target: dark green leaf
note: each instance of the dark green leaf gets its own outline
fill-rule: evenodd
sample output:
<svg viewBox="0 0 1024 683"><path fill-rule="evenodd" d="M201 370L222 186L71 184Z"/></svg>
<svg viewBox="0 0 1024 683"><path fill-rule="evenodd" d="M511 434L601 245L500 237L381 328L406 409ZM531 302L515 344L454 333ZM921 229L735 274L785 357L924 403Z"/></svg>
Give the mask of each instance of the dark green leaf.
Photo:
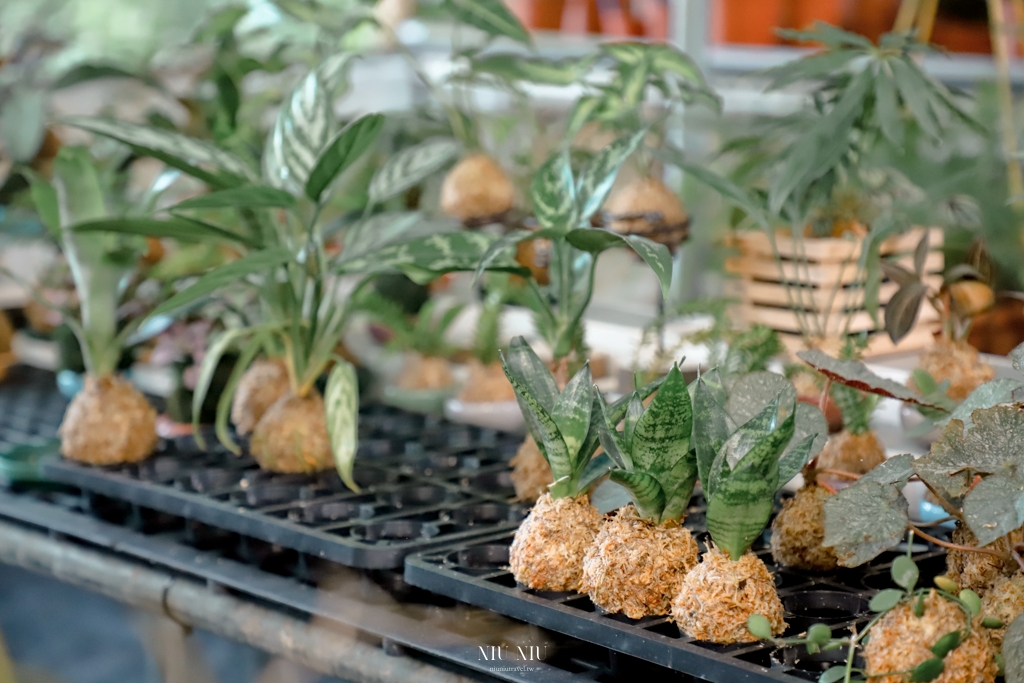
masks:
<svg viewBox="0 0 1024 683"><path fill-rule="evenodd" d="M501 0L445 0L445 7L457 21L471 25L494 37L506 37L518 42L526 44L532 44L532 39L529 33L515 16Z"/></svg>
<svg viewBox="0 0 1024 683"><path fill-rule="evenodd" d="M830 627L825 624L818 623L812 625L807 632L807 641L822 645L827 644L832 638L832 631Z"/></svg>
<svg viewBox="0 0 1024 683"><path fill-rule="evenodd" d="M195 209L242 208L261 208L272 207L289 208L295 206L295 198L289 193L273 188L255 185L248 185L213 192L183 201L169 208L170 211L177 211Z"/></svg>
<svg viewBox="0 0 1024 683"><path fill-rule="evenodd" d="M665 502L665 495L656 478L648 474L637 471L628 471L621 469L612 469L609 476L612 481L624 487L629 493L641 517L649 520L660 521Z"/></svg>
<svg viewBox="0 0 1024 683"><path fill-rule="evenodd" d="M1000 629L1004 628L1005 624L999 619L995 617L984 617L981 622L983 627L989 629Z"/></svg>
<svg viewBox="0 0 1024 683"><path fill-rule="evenodd" d="M923 662L916 667L911 674L909 680L912 683L927 683L939 677L944 672L944 660L937 658L931 658Z"/></svg>
<svg viewBox="0 0 1024 683"><path fill-rule="evenodd" d="M242 280L253 275L266 275L278 266L287 262L293 257L287 249L281 248L255 252L242 258L219 267L205 274L190 286L167 299L151 312L150 317L168 314L216 292L228 285Z"/></svg>
<svg viewBox="0 0 1024 683"><path fill-rule="evenodd" d="M584 222L589 220L592 215L600 209L613 185L620 168L627 158L636 150L647 135L647 128L622 136L596 154L583 171L579 179L577 191L579 202L579 220Z"/></svg>
<svg viewBox="0 0 1024 683"><path fill-rule="evenodd" d="M568 152L564 151L551 157L535 174L531 189L531 197L537 220L543 228L561 231L567 230L575 225L576 199L575 186Z"/></svg>
<svg viewBox="0 0 1024 683"><path fill-rule="evenodd" d="M766 89L771 90L779 89L798 81L805 80L823 80L858 57L860 53L853 50L829 50L816 53L772 68L762 72L760 75L772 79Z"/></svg>
<svg viewBox="0 0 1024 683"><path fill-rule="evenodd" d="M567 232L566 237L567 241L578 249L596 254L615 246L628 246L645 261L659 279L663 296L667 299L671 290L672 266L672 257L667 247L638 235L622 235L598 228L580 228Z"/></svg>
<svg viewBox="0 0 1024 683"><path fill-rule="evenodd" d="M913 404L934 408L938 407L926 401L920 396L894 381L883 378L870 371L863 363L856 361L845 361L834 358L819 350L809 350L796 353L799 358L834 381L856 389Z"/></svg>
<svg viewBox="0 0 1024 683"><path fill-rule="evenodd" d="M745 422L736 430L730 436L723 446L721 454L730 468L734 468L739 461L762 439L770 434L777 427L779 410L779 396L761 409L756 415Z"/></svg>
<svg viewBox="0 0 1024 683"><path fill-rule="evenodd" d="M919 576L919 571L913 560L909 557L904 555L896 558L891 568L890 573L895 584L908 591L912 590L916 586Z"/></svg>
<svg viewBox="0 0 1024 683"><path fill-rule="evenodd" d="M898 148L903 146L903 124L896 89L891 77L883 69L877 75L875 93L875 111L879 126L887 139Z"/></svg>
<svg viewBox="0 0 1024 683"><path fill-rule="evenodd" d="M928 256L930 247L929 242L929 235L930 231L924 229L923 234L914 251L914 269L920 279L925 275L924 270L926 260Z"/></svg>
<svg viewBox="0 0 1024 683"><path fill-rule="evenodd" d="M137 74L112 64L92 63L83 63L77 65L61 75L51 87L55 90L63 89L94 80L119 78L124 79L134 79L156 88L160 88L159 82L144 74Z"/></svg>
<svg viewBox="0 0 1024 683"><path fill-rule="evenodd" d="M779 485L783 486L794 478L808 461L816 454L815 448L820 452L827 437L827 421L824 431L805 435L799 438L795 435L779 460L778 464L779 476ZM804 404L797 404L797 421L799 424L799 410Z"/></svg>
<svg viewBox="0 0 1024 683"><path fill-rule="evenodd" d="M884 261L880 263L880 268L885 277L894 282L900 287L904 287L921 283L921 278L915 273L896 263Z"/></svg>
<svg viewBox="0 0 1024 683"><path fill-rule="evenodd" d="M460 147L457 141L447 138L433 138L398 152L385 161L374 175L370 183L368 192L371 205L375 204L403 192L425 180L438 171L458 155Z"/></svg>
<svg viewBox="0 0 1024 683"><path fill-rule="evenodd" d="M358 426L359 396L358 378L354 366L344 359L336 358L334 366L329 374L324 396L325 413L330 443L336 469L343 482L352 490L358 492L359 488L353 478L353 470L358 442Z"/></svg>
<svg viewBox="0 0 1024 683"><path fill-rule="evenodd" d="M75 233L90 233L105 232L148 237L169 238L184 242L227 242L240 243L250 246L256 246L252 239L212 225L183 217L174 216L166 219L157 219L138 217L105 219L75 224L69 228Z"/></svg>
<svg viewBox="0 0 1024 683"><path fill-rule="evenodd" d="M756 476L750 468L738 475L734 473L720 481L709 501L706 514L707 527L715 544L728 553L733 561L738 560L749 548L752 542L760 536L772 513L776 482Z"/></svg>
<svg viewBox="0 0 1024 683"><path fill-rule="evenodd" d="M916 322L922 305L929 290L928 286L921 282L914 282L898 289L889 300L885 307L884 318L886 331L893 342L897 343L907 335L913 328Z"/></svg>
<svg viewBox="0 0 1024 683"><path fill-rule="evenodd" d="M584 458L579 458L580 451L590 427L593 402L593 381L589 366L585 364L572 378L558 397L551 415L557 426L572 460L572 471L574 475L580 473L589 460L589 454Z"/></svg>
<svg viewBox="0 0 1024 683"><path fill-rule="evenodd" d="M310 173L305 186L305 195L315 202L320 202L322 194L335 178L362 156L376 140L384 124L384 116L380 114L368 114L351 123L338 133L320 154Z"/></svg>
<svg viewBox="0 0 1024 683"><path fill-rule="evenodd" d="M635 425L630 445L630 453L634 468L651 474L660 480L661 475L672 470L680 460L686 456L690 449L690 440L693 418L693 411L686 383L677 365L673 365L661 388Z"/></svg>
<svg viewBox="0 0 1024 683"><path fill-rule="evenodd" d="M932 653L938 658L944 658L947 654L961 643L963 637L961 632L957 630L948 633L941 637L931 648Z"/></svg>
<svg viewBox="0 0 1024 683"><path fill-rule="evenodd" d="M583 492L589 490L603 477L607 474L614 465L611 459L606 452L602 453L590 459L580 476L579 485L579 491Z"/></svg>
<svg viewBox="0 0 1024 683"><path fill-rule="evenodd" d="M885 589L876 594L871 600L869 604L869 609L874 612L879 613L888 611L895 607L902 601L905 596L903 591L896 589Z"/></svg>
<svg viewBox="0 0 1024 683"><path fill-rule="evenodd" d="M939 139L941 135L940 125L935 117L933 109L935 105L932 92L927 81L918 71L919 67L904 59L895 59L888 62L892 67L895 84L903 100L907 105L914 118L926 134L933 139Z"/></svg>

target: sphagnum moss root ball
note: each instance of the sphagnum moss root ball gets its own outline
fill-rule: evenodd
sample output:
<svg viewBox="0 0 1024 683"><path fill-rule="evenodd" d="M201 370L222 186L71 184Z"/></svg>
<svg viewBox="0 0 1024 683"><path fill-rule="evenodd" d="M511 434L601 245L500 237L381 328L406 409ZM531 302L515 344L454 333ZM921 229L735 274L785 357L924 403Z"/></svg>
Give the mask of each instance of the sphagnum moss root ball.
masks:
<svg viewBox="0 0 1024 683"><path fill-rule="evenodd" d="M408 353L404 361L402 369L397 379L396 385L401 389L414 390L441 390L452 386L455 382L450 363L445 358L430 356L425 356L419 353Z"/></svg>
<svg viewBox="0 0 1024 683"><path fill-rule="evenodd" d="M689 530L674 522L662 525L652 523L639 517L634 506L630 503L605 520L594 542L586 552L583 562L582 592L587 593L595 605L611 613L622 613L632 619L669 614L672 600L678 593L687 572L697 565L699 557L698 547Z"/></svg>
<svg viewBox="0 0 1024 683"><path fill-rule="evenodd" d="M856 434L845 430L830 437L817 459L817 467L824 469L838 470L858 475L865 474L884 462L886 458L885 449L875 434L870 431L860 434ZM831 483L849 485L854 480L826 474L820 476Z"/></svg>
<svg viewBox="0 0 1024 683"><path fill-rule="evenodd" d="M143 394L126 379L114 376L100 377L87 376L83 388L70 403L59 430L62 454L70 459L95 465L108 465L140 461L152 453L157 443L156 424L157 413Z"/></svg>
<svg viewBox="0 0 1024 683"><path fill-rule="evenodd" d="M1024 614L1024 574L1018 573L1008 577L1004 576L998 579L984 596L982 600L982 616L995 618L1002 622L1003 628L990 630L993 640L997 645L1001 645L1005 634L1005 627L1012 623L1016 618Z"/></svg>
<svg viewBox="0 0 1024 683"><path fill-rule="evenodd" d="M548 491L548 486L554 481L551 468L531 435L527 436L510 462L512 469L510 474L516 493L517 500L534 502Z"/></svg>
<svg viewBox="0 0 1024 683"><path fill-rule="evenodd" d="M825 501L832 495L823 486L809 485L800 489L793 498L784 501L783 508L772 523L771 549L773 558L778 565L812 571L832 571L839 565L834 549L823 546L825 517L824 512Z"/></svg>
<svg viewBox="0 0 1024 683"><path fill-rule="evenodd" d="M963 340L954 341L948 340L940 340L923 352L919 361L919 367L927 371L938 383L949 379L950 385L947 391L948 396L956 401L962 401L980 385L993 379L994 369L982 361L978 351Z"/></svg>
<svg viewBox="0 0 1024 683"><path fill-rule="evenodd" d="M783 606L777 592L773 576L758 557L748 551L735 563L723 550L713 547L704 554L700 563L685 575L681 588L672 605L672 618L684 633L698 640L722 644L754 642L758 639L747 629L747 619L754 614L759 614L768 619L774 635L781 635L786 629Z"/></svg>
<svg viewBox="0 0 1024 683"><path fill-rule="evenodd" d="M501 216L512 208L515 194L515 188L503 170L495 161L485 154L473 154L462 159L446 176L442 185L440 203L443 212L459 219L465 223L476 223Z"/></svg>
<svg viewBox="0 0 1024 683"><path fill-rule="evenodd" d="M923 616L915 616L913 605L907 602L899 605L886 614L872 629L868 643L864 650L867 673L871 676L892 672L902 672L911 670L934 655L931 649L940 638L953 631L964 631L967 624L965 612L956 604L932 592L925 600ZM994 683L998 667L994 659L996 652L989 634L979 623L964 641L944 657L944 672L931 683ZM903 673L870 679L878 683L906 683L908 677Z"/></svg>
<svg viewBox="0 0 1024 683"><path fill-rule="evenodd" d="M516 533L510 549L510 568L517 582L530 588L549 591L577 591L581 588L584 554L598 534L601 524L601 515L590 503L586 496L554 498L546 492L538 501Z"/></svg>
<svg viewBox="0 0 1024 683"><path fill-rule="evenodd" d="M1002 576L1011 576L1019 571L1019 566L1011 560L1005 561L990 554L963 551L952 549L947 552L947 576L953 580L963 589L969 588L984 596ZM960 525L953 531L951 539L954 544L973 547L977 547L977 539L967 526ZM1024 543L1024 527L1010 533L1010 542L1014 544ZM998 540L986 547L1001 550L1005 547L1002 542Z"/></svg>
<svg viewBox="0 0 1024 683"><path fill-rule="evenodd" d="M643 235L673 248L685 239L688 217L678 197L657 178L646 176L635 180L614 194L605 206L605 211L611 221L610 229L618 233Z"/></svg>
<svg viewBox="0 0 1024 683"><path fill-rule="evenodd" d="M262 359L256 361L243 373L232 401L231 412L231 420L240 436L250 434L268 409L289 392L290 386L287 370L283 361L279 359Z"/></svg>
<svg viewBox="0 0 1024 683"><path fill-rule="evenodd" d="M280 398L263 416L257 424L253 433L250 447L252 455L264 469L279 472L314 472L330 469L333 465L333 458L327 429L324 402L319 394L314 391L303 397L297 396L290 393Z"/></svg>

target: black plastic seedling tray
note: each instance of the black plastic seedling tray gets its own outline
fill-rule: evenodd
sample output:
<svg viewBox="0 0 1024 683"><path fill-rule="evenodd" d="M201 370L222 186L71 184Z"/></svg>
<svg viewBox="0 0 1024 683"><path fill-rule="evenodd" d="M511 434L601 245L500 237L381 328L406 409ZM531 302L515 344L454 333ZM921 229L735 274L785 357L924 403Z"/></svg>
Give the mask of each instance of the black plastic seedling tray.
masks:
<svg viewBox="0 0 1024 683"><path fill-rule="evenodd" d="M405 580L412 585L630 655L673 670L716 683L753 683L817 681L822 671L846 657L844 652L833 651L809 656L803 646L777 648L767 642L724 646L696 641L682 634L670 617L651 617L639 620L601 612L585 594L540 592L518 586L508 568L508 554L513 535L507 531L406 557ZM806 573L773 567L769 550L761 542L755 549L774 574L789 626L786 637L803 633L812 623L826 623L838 634L869 621L868 603L876 591L893 586L889 569L898 552L887 553L858 570L844 570L828 575ZM945 552L925 544L916 544L914 558L920 569L923 582L945 571ZM702 510L697 505L691 512L687 525L695 531L703 550L705 539Z"/></svg>
<svg viewBox="0 0 1024 683"><path fill-rule="evenodd" d="M67 402L57 390L53 373L24 365L14 365L0 384L0 453L4 453L17 446L40 446L55 438L65 410Z"/></svg>
<svg viewBox="0 0 1024 683"><path fill-rule="evenodd" d="M354 477L362 489L358 494L346 489L334 471L315 475L275 474L261 470L249 456L238 457L219 446L211 436L208 451L200 450L190 436L162 442L156 454L142 463L98 468L56 458L43 465L48 480L193 520L349 566L376 569L400 567L405 554L495 531L515 529L527 511L509 500L514 495L507 466L519 443L516 437L376 406L363 410L360 416L360 446Z"/></svg>

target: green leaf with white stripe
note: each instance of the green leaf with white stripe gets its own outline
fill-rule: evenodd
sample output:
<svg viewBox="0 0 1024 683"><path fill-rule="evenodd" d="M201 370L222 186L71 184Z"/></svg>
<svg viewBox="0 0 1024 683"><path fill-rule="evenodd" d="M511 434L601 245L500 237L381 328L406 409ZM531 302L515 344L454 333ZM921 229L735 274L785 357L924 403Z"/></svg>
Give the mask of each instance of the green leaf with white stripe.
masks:
<svg viewBox="0 0 1024 683"><path fill-rule="evenodd" d="M568 151L563 151L551 157L536 173L531 188L531 197L536 218L543 228L561 231L566 231L575 224L576 192Z"/></svg>
<svg viewBox="0 0 1024 683"><path fill-rule="evenodd" d="M199 428L201 411L213 380L214 374L221 359L227 351L244 338L257 334L262 328L253 327L229 329L222 333L209 344L200 366L193 395L192 414L192 420L193 432L196 442L200 449L205 450L207 446ZM230 442L223 442L224 446L231 449L234 444Z"/></svg>
<svg viewBox="0 0 1024 683"><path fill-rule="evenodd" d="M384 124L384 116L379 114L370 114L359 118L348 125L337 134L320 153L305 185L305 195L315 202L319 202L325 189L343 172L364 154L375 142Z"/></svg>
<svg viewBox="0 0 1024 683"><path fill-rule="evenodd" d="M460 153L460 144L451 138L432 138L397 153L389 158L375 173L370 183L368 192L371 204L376 204L407 190L422 182L439 171Z"/></svg>
<svg viewBox="0 0 1024 683"><path fill-rule="evenodd" d="M687 385L677 365L673 365L660 389L637 422L633 431L630 447L631 458L636 469L650 473L657 478L673 469L681 458L685 457L689 450L693 412Z"/></svg>
<svg viewBox="0 0 1024 683"><path fill-rule="evenodd" d="M513 54L490 54L472 59L471 66L474 73L489 75L505 81L525 81L536 84L567 86L579 81L594 62L594 58L590 56L566 58L559 60Z"/></svg>
<svg viewBox="0 0 1024 683"><path fill-rule="evenodd" d="M503 255L509 256L512 248L522 242L535 239L548 238L558 235L558 231L552 230L512 230L499 237L484 254L481 258L474 273L474 282L480 278L491 266L497 258ZM529 275L525 271L523 275Z"/></svg>
<svg viewBox="0 0 1024 683"><path fill-rule="evenodd" d="M602 105L604 98L600 96L585 96L578 99L568 119L567 127L566 138L571 140L583 127L588 122L593 118Z"/></svg>
<svg viewBox="0 0 1024 683"><path fill-rule="evenodd" d="M443 4L455 20L470 25L483 31L493 37L506 37L518 42L526 44L533 44L529 33L516 17L501 0L445 0Z"/></svg>
<svg viewBox="0 0 1024 683"><path fill-rule="evenodd" d="M666 246L638 235L622 235L606 230L594 228L577 228L566 233L566 240L576 248L596 254L616 246L627 246L644 260L658 278L663 296L668 299L671 290L672 278L672 255Z"/></svg>
<svg viewBox="0 0 1024 683"><path fill-rule="evenodd" d="M354 365L341 358L336 358L334 366L329 374L324 395L325 414L331 449L337 472L347 487L356 492L360 490L353 478L354 463L357 450L359 397L358 379Z"/></svg>
<svg viewBox="0 0 1024 683"><path fill-rule="evenodd" d="M203 181L215 188L233 187L255 179L255 173L243 160L209 142L200 140L172 131L127 122L88 117L75 117L64 118L61 122L121 142L132 148L138 154L152 157Z"/></svg>
<svg viewBox="0 0 1024 683"><path fill-rule="evenodd" d="M521 401L521 406L525 406L526 410L529 414L523 416L532 419L537 431L538 443L543 444L543 451L551 467L553 476L556 482L564 478L571 478L573 473L572 464L572 459L557 425L549 411L531 394L528 386L522 383L516 373L511 371L504 357L502 357L502 365L506 375Z"/></svg>
<svg viewBox="0 0 1024 683"><path fill-rule="evenodd" d="M614 59L622 64L629 65L634 65L647 58L651 48L649 44L632 41L618 42L601 44L600 49Z"/></svg>
<svg viewBox="0 0 1024 683"><path fill-rule="evenodd" d="M511 342L505 361L508 372L512 372L546 410L550 412L554 411L559 398L559 391L556 383L549 369L522 336L517 336Z"/></svg>
<svg viewBox="0 0 1024 683"><path fill-rule="evenodd" d="M650 56L653 70L659 72L667 72L700 88L706 88L706 81L698 66L687 54L668 44L649 45Z"/></svg>
<svg viewBox="0 0 1024 683"><path fill-rule="evenodd" d="M636 150L647 135L647 127L638 131L622 136L599 152L594 157L584 170L579 178L577 190L580 206L579 221L585 222L602 206L612 186L623 163Z"/></svg>
<svg viewBox="0 0 1024 683"><path fill-rule="evenodd" d="M301 195L321 153L331 141L336 131L336 123L332 109L331 94L321 80L315 69L302 79L290 95L282 104L264 149L262 161L264 180L274 187L288 191L297 196Z"/></svg>
<svg viewBox="0 0 1024 683"><path fill-rule="evenodd" d="M640 105L648 81L649 65L647 57L623 70L618 88L621 104L624 109L633 110Z"/></svg>
<svg viewBox="0 0 1024 683"><path fill-rule="evenodd" d="M639 515L646 519L660 520L665 504L665 494L656 478L643 472L637 471L628 471L621 469L613 469L610 473L610 479L625 488L633 501Z"/></svg>
<svg viewBox="0 0 1024 683"><path fill-rule="evenodd" d="M401 270L411 278L428 281L446 272L461 271L473 271L481 258L497 238L481 232L465 232L437 234L388 245L369 253L347 258L343 251L335 266L339 272L368 274ZM506 254L492 262L491 270L518 272L523 268Z"/></svg>
<svg viewBox="0 0 1024 683"><path fill-rule="evenodd" d="M568 383L556 401L552 416L559 429L572 461L572 470L574 477L580 473L589 459L589 455L585 458L579 458L580 451L590 426L593 402L593 380L589 364L585 364Z"/></svg>
<svg viewBox="0 0 1024 683"><path fill-rule="evenodd" d="M247 185L208 193L183 201L168 208L169 211L201 210L227 208L293 208L296 203L295 197L288 193L278 189L259 185Z"/></svg>

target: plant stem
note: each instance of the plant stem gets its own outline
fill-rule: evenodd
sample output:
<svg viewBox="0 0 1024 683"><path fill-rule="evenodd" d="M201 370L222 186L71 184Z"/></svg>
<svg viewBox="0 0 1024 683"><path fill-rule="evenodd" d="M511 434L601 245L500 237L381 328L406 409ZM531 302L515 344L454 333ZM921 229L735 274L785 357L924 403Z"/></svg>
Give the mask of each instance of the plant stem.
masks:
<svg viewBox="0 0 1024 683"><path fill-rule="evenodd" d="M968 552L991 555L1001 559L1006 559L1004 555L998 551L989 548L969 546L962 545L944 541L928 534L919 527L911 523L906 527L911 531L925 540L945 548L952 550L957 550L963 552Z"/></svg>
<svg viewBox="0 0 1024 683"><path fill-rule="evenodd" d="M1021 570L1024 571L1024 559L1021 555L1016 548L1010 550L1011 555L1017 563Z"/></svg>
<svg viewBox="0 0 1024 683"><path fill-rule="evenodd" d="M844 478L850 479L855 481L860 479L864 475L861 475L841 470L826 468L815 468L815 472L818 473L828 474Z"/></svg>
<svg viewBox="0 0 1024 683"><path fill-rule="evenodd" d="M957 520L963 522L964 520L961 512L951 505L935 490L933 486L923 479L919 477L917 477L940 503L944 510Z"/></svg>

